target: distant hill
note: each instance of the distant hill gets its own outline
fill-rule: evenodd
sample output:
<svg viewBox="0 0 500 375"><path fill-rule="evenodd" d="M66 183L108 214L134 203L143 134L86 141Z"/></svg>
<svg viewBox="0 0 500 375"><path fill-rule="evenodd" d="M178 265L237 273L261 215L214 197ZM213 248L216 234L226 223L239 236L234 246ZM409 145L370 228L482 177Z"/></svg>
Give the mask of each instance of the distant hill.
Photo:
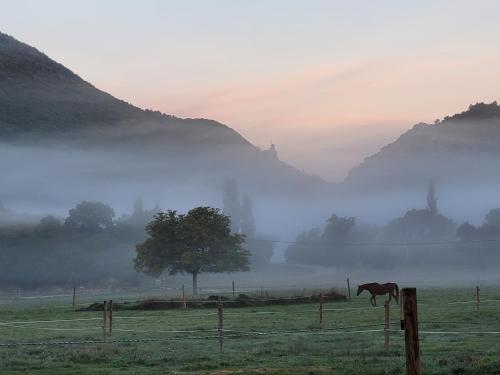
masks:
<svg viewBox="0 0 500 375"><path fill-rule="evenodd" d="M217 188L225 178L237 178L247 191L272 192L280 194L284 192L297 193L322 189L327 185L319 178L305 174L279 160L274 153L261 151L232 129L215 121L203 119L182 119L155 111L143 110L99 90L62 65L54 61L36 49L0 32L0 144L0 170L4 178L0 191L0 199L6 201L13 195L30 194L31 199L53 197L54 184L57 180L57 196L61 194L60 188L64 186L64 194L99 196L101 189L118 195L125 189L129 189L130 194L148 191L153 194L170 189L174 185L195 187L195 191Z"/></svg>
<svg viewBox="0 0 500 375"><path fill-rule="evenodd" d="M359 165L351 169L343 185L347 190L365 191L406 189L417 186L424 186L431 179L437 179L440 185L454 186L456 190L463 189L472 189L476 191L482 187L493 189L500 188L500 176L498 172L500 167L500 106L494 102L490 104L480 103L472 105L464 112L447 117L433 124L420 123L416 125L393 142L384 147L377 153L367 158Z"/></svg>
<svg viewBox="0 0 500 375"><path fill-rule="evenodd" d="M247 146L251 146L246 140L233 130L214 121L206 120L185 120L153 111L143 110L99 90L60 64L54 61L36 49L0 32L0 136L5 137L15 137L44 136L59 137L64 135L85 134L94 131L109 137L121 137L120 130L124 130L124 134L144 132L154 124L162 128L150 130L164 135L180 139L218 142L222 140Z"/></svg>

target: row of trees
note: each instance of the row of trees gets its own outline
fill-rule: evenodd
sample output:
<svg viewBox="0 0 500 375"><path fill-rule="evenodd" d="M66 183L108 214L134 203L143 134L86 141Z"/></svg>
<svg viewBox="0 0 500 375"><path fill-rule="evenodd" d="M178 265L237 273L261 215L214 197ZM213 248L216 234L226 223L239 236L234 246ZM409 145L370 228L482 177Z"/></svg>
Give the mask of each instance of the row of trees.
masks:
<svg viewBox="0 0 500 375"><path fill-rule="evenodd" d="M233 233L245 234L246 247L250 252L250 260L253 267L261 267L269 263L273 255L273 244L272 239L265 235L257 234L255 221L253 211L253 203L251 198L248 194L244 194L240 197L237 181L234 179L225 180L223 191L223 213L229 217L231 221L231 229Z"/></svg>
<svg viewBox="0 0 500 375"><path fill-rule="evenodd" d="M495 240L500 240L500 209L493 209L486 216L482 225L476 227L468 223L458 226L450 219L439 212L434 182L428 186L426 209L410 209L403 216L390 221L387 225L380 227L364 225L358 225L354 217L340 217L334 214L328 219L323 229L313 229L301 233L285 252L286 261L290 263L298 263L344 267L359 265L378 268L390 268L402 263L421 264L473 264L484 265L495 258L500 258L500 252L496 251L498 245Z"/></svg>
<svg viewBox="0 0 500 375"><path fill-rule="evenodd" d="M119 283L138 283L140 276L133 269L132 261L135 255L134 246L146 238L144 228L159 209L145 210L136 202L136 208L132 214L116 219L114 210L108 205L98 202L89 202L85 201L68 211L68 216L62 219L52 216L45 216L35 223L15 224L5 224L0 227L0 285L23 286L100 284L104 282Z"/></svg>
<svg viewBox="0 0 500 375"><path fill-rule="evenodd" d="M32 286L49 285L72 285L114 283L137 284L144 276L135 271L142 271L148 275L159 276L165 272L172 274L183 272L192 274L194 287L197 283L197 275L202 272L225 272L259 267L269 262L273 253L272 241L256 237L256 229L251 198L244 194L241 204L237 185L234 180L227 180L223 193L224 213L210 207L200 207L183 214L172 211L164 212L157 206L149 210L144 208L141 198L135 201L132 214L117 218L112 207L100 202L82 202L70 210L65 218L46 216L37 221L32 220L22 223L0 223L0 285ZM0 210L8 217L11 211L0 205Z"/></svg>

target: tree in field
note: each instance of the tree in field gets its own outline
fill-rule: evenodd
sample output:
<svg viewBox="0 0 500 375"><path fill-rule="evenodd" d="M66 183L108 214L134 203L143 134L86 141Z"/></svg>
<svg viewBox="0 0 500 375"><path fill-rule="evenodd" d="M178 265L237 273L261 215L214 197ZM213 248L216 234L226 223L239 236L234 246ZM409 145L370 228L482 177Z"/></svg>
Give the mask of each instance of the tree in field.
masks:
<svg viewBox="0 0 500 375"><path fill-rule="evenodd" d="M423 209L412 209L406 212L404 216L399 218L394 219L386 225L383 231L383 239L389 241L414 242L455 240L456 234L456 225L450 218L446 217L439 213L438 209L435 185L432 179L428 185L427 196L427 208Z"/></svg>
<svg viewBox="0 0 500 375"><path fill-rule="evenodd" d="M352 242L353 232L356 222L355 217L340 217L334 214L328 219L322 235L322 242L327 245L322 246L321 251L325 260L330 260L333 264L342 266L343 265L351 263L355 258L356 260L355 248L346 246L345 243Z"/></svg>
<svg viewBox="0 0 500 375"><path fill-rule="evenodd" d="M489 227L500 227L500 209L498 208L494 208L496 209L491 209L486 215L484 219L484 226Z"/></svg>
<svg viewBox="0 0 500 375"><path fill-rule="evenodd" d="M490 210L485 216L483 223L477 227L466 222L458 227L456 233L461 242L456 245L456 250L463 255L468 264L473 265L478 265L484 268L489 265L496 264L500 258L500 254L497 241L500 239L500 209L496 208Z"/></svg>
<svg viewBox="0 0 500 375"><path fill-rule="evenodd" d="M60 232L62 227L61 221L55 217L51 215L49 215L42 218L37 226L36 226L35 230L36 234L40 235L41 236L51 236L56 234Z"/></svg>
<svg viewBox="0 0 500 375"><path fill-rule="evenodd" d="M241 215L241 205L239 200L239 196L237 183L235 179L230 179L225 181L224 185L223 196L223 210L224 214L230 217L231 223L231 230L235 233L240 233Z"/></svg>
<svg viewBox="0 0 500 375"><path fill-rule="evenodd" d="M457 237L462 241L469 241L473 240L477 237L478 233L478 229L474 226L469 223L470 222L465 222L458 227L456 231Z"/></svg>
<svg viewBox="0 0 500 375"><path fill-rule="evenodd" d="M134 202L133 211L133 216L138 216L142 215L144 211L144 207L142 198L138 197Z"/></svg>
<svg viewBox="0 0 500 375"><path fill-rule="evenodd" d="M341 244L347 241L349 235L354 227L356 222L354 217L340 217L334 214L327 220L327 224L324 230L323 235L323 240L328 243L332 243Z"/></svg>
<svg viewBox="0 0 500 375"><path fill-rule="evenodd" d="M241 207L241 231L246 237L246 242L245 246L250 252L250 262L253 270L268 265L274 253L274 245L272 239L267 236L259 235L256 234L256 226L253 211L253 206L252 201L249 195L245 195L243 198L243 203Z"/></svg>
<svg viewBox="0 0 500 375"><path fill-rule="evenodd" d="M254 239L256 231L256 227L254 218L253 213L253 207L251 198L247 195L245 195L243 200L243 204L241 208L241 232L247 236L247 238Z"/></svg>
<svg viewBox="0 0 500 375"><path fill-rule="evenodd" d="M249 270L249 252L241 247L246 236L236 233L231 233L231 222L229 217L224 215L217 209L209 207L198 207L191 210L186 214L179 214L175 211L168 211L164 213L158 213L146 228L148 238L136 247L136 257L134 261L136 270L157 277L167 270L170 274L187 273L192 274L193 284L193 293L197 294L197 278L200 273L217 273Z"/></svg>
<svg viewBox="0 0 500 375"><path fill-rule="evenodd" d="M324 258L322 253L323 247L321 243L321 231L316 228L303 232L297 236L294 242L288 246L285 252L285 258L287 263L296 264L329 264Z"/></svg>
<svg viewBox="0 0 500 375"><path fill-rule="evenodd" d="M83 201L74 208L69 211L69 215L64 224L65 227L72 230L82 231L88 231L90 232L108 229L113 226L113 218L115 214L114 210L109 206L100 202L93 202Z"/></svg>
<svg viewBox="0 0 500 375"><path fill-rule="evenodd" d="M433 180L431 180L428 187L427 198L427 208L430 212L431 214L436 215L438 214L437 201L435 185Z"/></svg>

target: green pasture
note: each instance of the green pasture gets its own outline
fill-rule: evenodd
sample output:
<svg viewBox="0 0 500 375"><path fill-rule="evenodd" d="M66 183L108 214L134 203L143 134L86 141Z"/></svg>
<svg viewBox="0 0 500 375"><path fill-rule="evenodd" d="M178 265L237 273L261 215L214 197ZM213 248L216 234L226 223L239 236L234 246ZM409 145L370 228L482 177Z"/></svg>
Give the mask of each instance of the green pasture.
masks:
<svg viewBox="0 0 500 375"><path fill-rule="evenodd" d="M112 342L105 347L99 342L102 338L102 312L72 312L71 296L61 293L59 297L36 295L23 298L13 295L0 296L0 344L34 344L0 347L0 374L210 374L405 374L403 331L399 331L399 305L392 304L390 310L391 321L390 348L385 351L383 327L384 318L383 299L379 297L379 307L371 308L367 296L354 297L351 301L324 304L324 323L320 327L318 304L248 308L224 308L225 343L223 355L219 351L217 314L215 308L156 311L114 311ZM468 288L435 288L417 289L421 355L424 374L500 374L500 287L481 287L481 313L476 313L475 286ZM175 298L179 292L143 292L121 292L79 295L78 303L84 304L110 299L121 301L142 298ZM302 288L288 291L267 291L266 298L304 294ZM319 290L306 289L305 293L315 293ZM260 297L259 290L254 295Z"/></svg>

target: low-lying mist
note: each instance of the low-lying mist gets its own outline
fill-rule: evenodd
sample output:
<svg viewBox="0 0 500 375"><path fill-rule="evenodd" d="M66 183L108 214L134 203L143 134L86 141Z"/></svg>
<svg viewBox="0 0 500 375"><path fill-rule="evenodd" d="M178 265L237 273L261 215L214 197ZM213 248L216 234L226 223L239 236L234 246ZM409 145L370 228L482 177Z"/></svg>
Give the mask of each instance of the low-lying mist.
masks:
<svg viewBox="0 0 500 375"><path fill-rule="evenodd" d="M248 236L247 245L253 253L252 272L261 272L277 262L287 267L327 267L337 274L351 274L362 271L366 275L386 272L389 278L395 278L404 269L411 269L415 276L427 274L430 269L438 267L453 274L452 269L496 270L499 260L496 249L500 235L498 213L500 179L493 171L499 164L495 151L483 149L479 159L469 156L453 157L454 152L442 152L441 158L433 151L415 160L394 157L393 162L380 164L381 155L370 159L343 184L333 185L311 178L280 162L275 154L258 150L248 145L243 150L224 144L224 151L218 150L216 145L185 148L174 142L151 146L151 133L145 130L145 144L130 143L126 131L123 143L103 139L96 143L44 140L37 143L2 143L0 149L0 168L2 175L0 194L0 246L2 253L2 285L23 285L27 286L80 284L95 285L104 283L133 284L152 281L134 271L135 246L145 238L144 228L156 212L170 210L185 212L196 206L220 207L237 224L241 215L250 215L253 221L251 233L238 224L232 229ZM69 210L84 202L101 202L113 209L114 215L108 228L92 233L68 231ZM139 197L142 209L133 204ZM228 193L234 201L228 203Z"/></svg>

